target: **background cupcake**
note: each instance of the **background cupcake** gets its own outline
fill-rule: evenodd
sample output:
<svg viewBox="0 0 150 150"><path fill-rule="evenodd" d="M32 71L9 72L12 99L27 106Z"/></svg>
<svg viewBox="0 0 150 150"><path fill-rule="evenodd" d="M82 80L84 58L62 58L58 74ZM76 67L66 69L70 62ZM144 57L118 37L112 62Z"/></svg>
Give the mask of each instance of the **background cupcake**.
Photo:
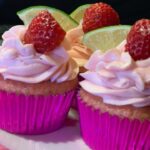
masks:
<svg viewBox="0 0 150 150"><path fill-rule="evenodd" d="M105 53L101 53L100 51L96 51L91 57L86 66L88 70L86 73L81 74L85 80L80 83L82 88L79 94L79 109L80 115L81 131L83 138L88 145L94 150L105 149L103 150L120 149L118 150L127 149L131 149L146 150L150 149L150 94L149 81L150 77L148 71L149 73L150 55L150 35L149 31L150 25L150 20L146 19L142 19L135 23L129 33L127 39L127 43L125 40L122 44L115 48L111 49Z"/></svg>
<svg viewBox="0 0 150 150"><path fill-rule="evenodd" d="M64 38L65 32L50 14L46 11L42 11L34 18L28 28L24 26L15 26L3 34L3 42L0 48L0 71L1 75L0 80L0 96L0 117L1 121L0 124L0 128L13 133L26 134L37 134L49 132L53 131L59 128L63 125L71 104L72 99L76 92L77 82L78 66L68 55L64 48L60 45Z"/></svg>
<svg viewBox="0 0 150 150"><path fill-rule="evenodd" d="M70 30L66 33L66 41L68 41L70 45L70 46L67 47L69 55L75 60L79 67L79 72L82 73L86 71L85 65L95 49L93 49L86 44L84 43L84 39L88 33L89 35L91 30L92 31L93 31L100 28L113 25L118 25L120 21L118 13L109 5L105 3L100 3L97 3L89 5L85 5L78 8L77 9L75 13L81 9L83 9L82 11L82 15L80 15L84 17L80 20L79 26L76 27ZM76 98L73 102L73 107L77 108L77 103ZM79 77L79 81L82 81L83 79L80 75ZM67 46L67 42L63 44L66 44ZM72 17L74 16L72 15L71 15Z"/></svg>
<svg viewBox="0 0 150 150"><path fill-rule="evenodd" d="M97 3L89 5L85 5L81 8L81 7L78 8L80 12L80 9L83 9L82 11L83 15L83 18L81 18L80 23L78 27L74 28L67 32L66 36L67 40L71 43L71 47L68 52L71 57L76 61L80 68L80 72L85 72L86 70L84 67L84 66L93 52L95 50L88 47L88 46L84 44L83 39L84 39L84 35L89 32L96 29L108 26L117 25L121 22L120 21L118 13L109 5L105 3L100 3L102 2L98 3ZM76 11L78 11L77 9Z"/></svg>

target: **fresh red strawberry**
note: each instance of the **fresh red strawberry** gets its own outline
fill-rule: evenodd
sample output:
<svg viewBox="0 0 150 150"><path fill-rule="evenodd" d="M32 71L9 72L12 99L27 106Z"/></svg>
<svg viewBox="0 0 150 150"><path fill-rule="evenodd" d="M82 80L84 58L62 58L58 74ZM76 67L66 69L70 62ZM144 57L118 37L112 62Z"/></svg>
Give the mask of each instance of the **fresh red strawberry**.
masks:
<svg viewBox="0 0 150 150"><path fill-rule="evenodd" d="M42 53L48 52L53 50L54 49L58 46L60 45L60 44L63 40L66 33L65 32L56 21L48 11L41 11L31 22L31 23L28 28L24 36L24 42L27 43L32 43L34 46L37 52Z"/></svg>
<svg viewBox="0 0 150 150"><path fill-rule="evenodd" d="M132 27L127 37L126 51L128 51L134 60L142 60L150 57L150 20L148 19L142 19L138 21L132 26Z"/></svg>
<svg viewBox="0 0 150 150"><path fill-rule="evenodd" d="M101 3L96 3L91 5L90 7L86 9L84 14L82 26L83 26L83 31L86 32L102 27L114 25L116 25L120 23L119 15L118 14L110 5L100 2Z"/></svg>

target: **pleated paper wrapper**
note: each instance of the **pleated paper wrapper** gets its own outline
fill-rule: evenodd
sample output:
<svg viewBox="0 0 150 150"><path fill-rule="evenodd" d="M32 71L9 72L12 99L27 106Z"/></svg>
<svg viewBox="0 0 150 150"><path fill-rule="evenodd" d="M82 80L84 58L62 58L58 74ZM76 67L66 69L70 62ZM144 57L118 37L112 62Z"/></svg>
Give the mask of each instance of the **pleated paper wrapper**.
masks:
<svg viewBox="0 0 150 150"><path fill-rule="evenodd" d="M108 113L103 113L99 110L94 109L93 107L88 105L79 97L78 98L78 106L80 118L80 122L81 132L83 138L86 144L93 150L150 150L150 121L146 120L142 122L137 119L131 120L127 118L121 118L118 116L113 116Z"/></svg>
<svg viewBox="0 0 150 150"><path fill-rule="evenodd" d="M8 93L3 91L0 92L0 128L7 131L12 133L23 134L39 134L48 133L56 130L63 126L72 102L72 100L76 92L76 90L72 91L70 91L63 94L54 95L46 96L31 96L33 95L27 96L20 94L20 95L12 93Z"/></svg>

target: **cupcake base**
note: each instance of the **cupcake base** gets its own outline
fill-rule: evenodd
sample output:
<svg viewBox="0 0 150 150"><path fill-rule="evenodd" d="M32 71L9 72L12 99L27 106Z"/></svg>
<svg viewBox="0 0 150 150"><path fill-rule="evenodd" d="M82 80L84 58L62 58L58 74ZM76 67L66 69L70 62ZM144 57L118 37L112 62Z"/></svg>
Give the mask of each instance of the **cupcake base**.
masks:
<svg viewBox="0 0 150 150"><path fill-rule="evenodd" d="M113 115L107 112L104 112L99 109L99 107L93 107L90 103L90 106L85 99L87 97L79 96L78 99L78 106L79 110L80 120L81 133L83 138L87 145L89 145L92 149L93 150L141 150L149 150L150 148L150 121L148 120L142 121L138 119L130 119L126 117L122 117L117 115Z"/></svg>
<svg viewBox="0 0 150 150"><path fill-rule="evenodd" d="M48 96L40 96L38 95L34 96L32 95L26 96L23 94L19 94L19 95L2 91L0 93L0 128L7 131L12 133L23 134L41 134L50 132L54 131L62 126L67 116L68 111L69 111L72 100L72 98L77 90L73 90L62 94L60 94Z"/></svg>

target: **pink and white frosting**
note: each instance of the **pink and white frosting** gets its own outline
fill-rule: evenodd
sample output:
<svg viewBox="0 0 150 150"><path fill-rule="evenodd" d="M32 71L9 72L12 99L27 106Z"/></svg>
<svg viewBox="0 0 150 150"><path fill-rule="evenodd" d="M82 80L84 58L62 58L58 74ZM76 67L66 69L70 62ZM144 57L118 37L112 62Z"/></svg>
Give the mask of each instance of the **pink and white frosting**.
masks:
<svg viewBox="0 0 150 150"><path fill-rule="evenodd" d="M70 80L75 79L78 73L78 67L76 63L71 59L63 47L64 46L60 46L55 49L47 54L43 54L37 53L32 44L24 44L23 42L23 38L26 31L26 27L22 25L18 25L13 27L7 31L2 35L3 41L2 46L0 46L0 72L4 79L9 79L23 82L28 83L38 83L47 80L54 82L60 83L61 82Z"/></svg>
<svg viewBox="0 0 150 150"><path fill-rule="evenodd" d="M84 66L87 62L92 53L92 50L91 50L84 45L82 43L82 38L84 34L83 29L82 31L82 26L81 23L78 27L74 28L67 32L66 37L66 38L69 42L70 43L70 47L68 51L69 55L73 58L80 67Z"/></svg>
<svg viewBox="0 0 150 150"><path fill-rule="evenodd" d="M80 83L81 87L88 92L92 94L97 96L102 97L104 103L115 105L123 106L124 105L132 105L136 107L140 107L149 106L150 104L150 58L144 60L136 61L133 60L129 53L124 51L125 50L125 46L126 40L122 43L116 48L111 49L104 53L103 53L99 50L95 51L89 60L85 67L89 70L86 72L81 74L81 75L85 80L81 82Z"/></svg>

